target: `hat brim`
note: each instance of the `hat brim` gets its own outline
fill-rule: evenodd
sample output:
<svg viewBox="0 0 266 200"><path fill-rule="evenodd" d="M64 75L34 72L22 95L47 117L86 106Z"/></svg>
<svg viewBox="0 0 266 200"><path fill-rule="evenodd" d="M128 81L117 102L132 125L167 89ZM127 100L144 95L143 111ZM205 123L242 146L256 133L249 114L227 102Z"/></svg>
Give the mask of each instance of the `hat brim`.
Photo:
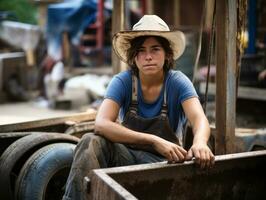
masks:
<svg viewBox="0 0 266 200"><path fill-rule="evenodd" d="M135 38L137 37L144 36L159 36L164 38L168 40L170 44L170 46L173 51L173 56L174 60L178 59L183 53L185 48L185 43L186 43L184 34L180 31L176 30L174 31L123 31L116 33L113 37L112 42L114 51L123 62L127 63L127 51L130 47L130 41Z"/></svg>

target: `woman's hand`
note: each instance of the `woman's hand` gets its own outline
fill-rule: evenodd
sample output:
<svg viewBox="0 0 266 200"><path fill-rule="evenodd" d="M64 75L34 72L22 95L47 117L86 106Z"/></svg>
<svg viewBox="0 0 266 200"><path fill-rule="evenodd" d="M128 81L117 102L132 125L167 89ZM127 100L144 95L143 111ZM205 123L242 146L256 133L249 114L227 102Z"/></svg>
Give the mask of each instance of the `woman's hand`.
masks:
<svg viewBox="0 0 266 200"><path fill-rule="evenodd" d="M156 136L154 138L153 145L154 149L168 160L168 162L174 163L177 162L184 162L187 154L187 151L181 147L173 143Z"/></svg>
<svg viewBox="0 0 266 200"><path fill-rule="evenodd" d="M210 168L214 165L215 161L215 158L212 152L209 147L208 147L206 143L202 142L197 142L193 144L191 148L190 148L186 157L186 160L190 160L194 157L193 156L195 157L195 162L202 168Z"/></svg>

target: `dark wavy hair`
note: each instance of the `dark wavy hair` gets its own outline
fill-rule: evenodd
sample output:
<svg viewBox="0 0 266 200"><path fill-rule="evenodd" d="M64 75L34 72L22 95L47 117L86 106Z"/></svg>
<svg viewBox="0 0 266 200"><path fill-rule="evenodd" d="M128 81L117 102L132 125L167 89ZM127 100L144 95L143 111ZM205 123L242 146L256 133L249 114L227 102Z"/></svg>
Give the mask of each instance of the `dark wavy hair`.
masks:
<svg viewBox="0 0 266 200"><path fill-rule="evenodd" d="M129 65L129 67L137 77L139 71L137 67L135 62L135 58L137 55L139 49L147 38L152 37L154 37L160 44L164 50L165 52L165 60L164 64L163 69L165 73L169 71L169 70L173 68L174 64L173 54L173 50L171 49L170 44L168 40L162 37L158 36L142 36L134 38L130 42L130 47L127 51L127 62Z"/></svg>

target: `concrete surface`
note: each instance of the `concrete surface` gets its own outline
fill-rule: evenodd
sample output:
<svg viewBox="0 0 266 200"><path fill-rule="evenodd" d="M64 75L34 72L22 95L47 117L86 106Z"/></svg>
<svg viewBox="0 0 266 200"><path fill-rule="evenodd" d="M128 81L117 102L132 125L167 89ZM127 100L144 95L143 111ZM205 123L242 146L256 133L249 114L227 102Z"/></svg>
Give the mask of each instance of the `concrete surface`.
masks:
<svg viewBox="0 0 266 200"><path fill-rule="evenodd" d="M38 101L40 102L30 102L16 103L0 104L0 125L12 123L24 122L29 121L41 119L45 119L49 118L65 116L66 115L79 112L80 111L74 110L56 110L48 108L47 102L43 101Z"/></svg>

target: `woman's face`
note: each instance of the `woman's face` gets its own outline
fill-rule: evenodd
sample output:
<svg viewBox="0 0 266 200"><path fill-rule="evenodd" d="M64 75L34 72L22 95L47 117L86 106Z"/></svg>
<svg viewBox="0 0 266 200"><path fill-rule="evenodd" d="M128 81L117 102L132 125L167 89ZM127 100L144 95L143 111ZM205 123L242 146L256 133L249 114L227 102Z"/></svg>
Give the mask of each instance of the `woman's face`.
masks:
<svg viewBox="0 0 266 200"><path fill-rule="evenodd" d="M153 37L148 37L144 42L138 50L138 52L135 58L135 62L139 70L139 73L141 73L145 75L151 75L163 71L163 67L165 60L165 51L159 42Z"/></svg>

